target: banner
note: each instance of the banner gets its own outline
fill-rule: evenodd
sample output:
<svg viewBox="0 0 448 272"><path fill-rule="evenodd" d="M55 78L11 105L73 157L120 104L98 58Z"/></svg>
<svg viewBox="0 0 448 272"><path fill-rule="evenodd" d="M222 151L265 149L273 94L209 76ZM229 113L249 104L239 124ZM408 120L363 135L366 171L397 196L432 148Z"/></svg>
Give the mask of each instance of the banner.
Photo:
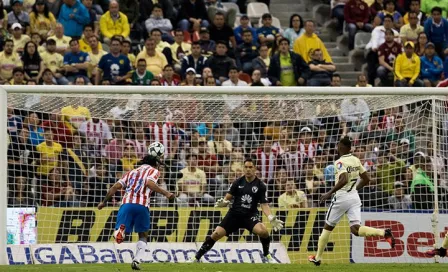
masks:
<svg viewBox="0 0 448 272"><path fill-rule="evenodd" d="M104 243L113 241L112 235L114 230L118 208L106 208L100 211L95 208L65 208L39 207L38 212L38 244L67 243ZM149 235L150 242L162 243L166 242L175 243L202 243L208 235L212 233L225 215L228 209L206 208L180 208L176 210L172 208L152 208L151 213L151 229ZM267 219L263 215L263 221L270 232L273 243L282 243L286 249L290 259L295 263L306 263L308 255L317 251L318 240L325 221L325 208L317 209L272 209L273 213L281 220L285 221L285 228L278 233L273 231ZM325 259L327 263L348 263L350 251L350 233L348 223L345 219L340 222L330 238L327 248ZM259 241L257 237L246 230L242 230L222 239L223 242L248 242ZM135 234L130 241L136 242L139 238Z"/></svg>
<svg viewBox="0 0 448 272"><path fill-rule="evenodd" d="M366 226L378 228L391 228L396 240L396 245L394 249L391 249L388 243L382 238L377 238L371 237L367 238L353 237L351 257L352 261L356 263L434 263L434 259L426 256L425 251L432 248L435 243L435 239L431 222L432 214L414 213L378 213L362 212L362 218ZM448 214L438 214L440 243L448 230ZM448 263L448 258L440 258L439 262Z"/></svg>
<svg viewBox="0 0 448 272"><path fill-rule="evenodd" d="M12 245L7 247L9 265L37 264L76 264L115 263L131 263L135 255L136 243L124 243L120 244L108 243L90 243L82 244L74 243L72 244L59 244L23 245ZM260 243L217 243L212 250L205 254L202 260L205 263L261 263L265 262ZM143 263L182 263L194 256L200 245L193 243L149 243L145 255L143 259ZM271 243L271 256L279 263L290 263L285 247L280 243Z"/></svg>

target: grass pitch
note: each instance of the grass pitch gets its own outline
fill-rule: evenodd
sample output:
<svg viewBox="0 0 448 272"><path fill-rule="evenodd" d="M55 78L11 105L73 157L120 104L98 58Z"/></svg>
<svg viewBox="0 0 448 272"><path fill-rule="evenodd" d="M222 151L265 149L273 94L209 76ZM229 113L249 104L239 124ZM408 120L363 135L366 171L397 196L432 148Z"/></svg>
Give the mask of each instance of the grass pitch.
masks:
<svg viewBox="0 0 448 272"><path fill-rule="evenodd" d="M337 272L410 272L415 271L422 272L426 271L435 272L448 272L448 264L327 264L323 264L319 267L316 267L311 264L307 265L283 264L278 265L260 264L168 264L141 264L142 271L161 272L255 272L300 272L307 271L330 272L336 271ZM79 264L75 265L34 265L12 266L0 266L0 272L119 272L132 271L129 264Z"/></svg>

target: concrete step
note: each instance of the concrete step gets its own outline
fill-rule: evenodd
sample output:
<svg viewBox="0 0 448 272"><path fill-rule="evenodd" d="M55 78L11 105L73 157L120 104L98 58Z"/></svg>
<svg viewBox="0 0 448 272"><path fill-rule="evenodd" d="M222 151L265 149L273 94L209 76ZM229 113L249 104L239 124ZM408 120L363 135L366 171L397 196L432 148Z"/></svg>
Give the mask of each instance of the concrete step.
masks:
<svg viewBox="0 0 448 272"><path fill-rule="evenodd" d="M326 42L324 43L327 49L335 48L337 47L337 43L335 42Z"/></svg>
<svg viewBox="0 0 448 272"><path fill-rule="evenodd" d="M342 79L357 79L357 78L360 73L358 72L350 71L352 72L339 72L339 75L340 73Z"/></svg>
<svg viewBox="0 0 448 272"><path fill-rule="evenodd" d="M357 79L346 79L342 78L342 86L353 87L355 87L357 83Z"/></svg>
<svg viewBox="0 0 448 272"><path fill-rule="evenodd" d="M340 72L354 72L354 65L349 63L337 63L336 65L335 63L337 70L338 74Z"/></svg>
<svg viewBox="0 0 448 272"><path fill-rule="evenodd" d="M297 12L298 13L301 15L303 12L307 12L307 6L303 4L290 4L292 3L284 4L280 4L276 3L275 5L271 5L270 10L270 11L272 14L276 14L278 12L288 12L291 14L290 15Z"/></svg>
<svg viewBox="0 0 448 272"><path fill-rule="evenodd" d="M327 48L328 53L333 57L334 56L345 56L347 55L343 51L336 47L337 48L331 48L329 49Z"/></svg>
<svg viewBox="0 0 448 272"><path fill-rule="evenodd" d="M349 63L349 58L345 56L336 56L334 57L332 56L333 63L337 65L340 64L345 64Z"/></svg>
<svg viewBox="0 0 448 272"><path fill-rule="evenodd" d="M324 43L329 42L335 42L337 37L334 36L328 33L319 33L317 34L319 37Z"/></svg>

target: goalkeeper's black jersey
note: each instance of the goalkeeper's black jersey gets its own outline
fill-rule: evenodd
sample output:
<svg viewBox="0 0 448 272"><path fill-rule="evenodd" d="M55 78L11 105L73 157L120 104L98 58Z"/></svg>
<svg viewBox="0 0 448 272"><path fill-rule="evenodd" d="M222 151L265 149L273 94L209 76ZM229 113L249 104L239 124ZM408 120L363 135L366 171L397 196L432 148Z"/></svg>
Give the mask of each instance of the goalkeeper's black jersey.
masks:
<svg viewBox="0 0 448 272"><path fill-rule="evenodd" d="M258 204L268 203L266 192L267 191L265 183L256 177L252 182L247 182L245 176L244 176L234 181L230 188L228 193L233 196L233 203L229 211L240 214L251 214L258 213Z"/></svg>

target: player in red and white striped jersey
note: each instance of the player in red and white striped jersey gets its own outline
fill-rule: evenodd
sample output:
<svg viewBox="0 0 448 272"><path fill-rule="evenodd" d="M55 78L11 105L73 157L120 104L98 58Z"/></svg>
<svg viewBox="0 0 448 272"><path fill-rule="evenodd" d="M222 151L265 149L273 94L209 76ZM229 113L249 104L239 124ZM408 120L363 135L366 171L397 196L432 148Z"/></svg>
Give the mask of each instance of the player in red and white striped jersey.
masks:
<svg viewBox="0 0 448 272"><path fill-rule="evenodd" d="M137 243L136 253L131 266L135 270L140 270L139 264L146 249L147 238L150 225L149 201L151 192L156 192L166 196L169 200L174 199L175 195L161 188L157 185L160 173L158 169L161 164L160 158L149 155L145 155L138 168L130 171L126 174L110 188L104 200L97 206L100 211L116 192L122 189L126 191L122 200L122 204L118 212L114 235L115 239L118 244L124 241L125 234L129 235L133 232L137 232L139 236L139 240Z"/></svg>

